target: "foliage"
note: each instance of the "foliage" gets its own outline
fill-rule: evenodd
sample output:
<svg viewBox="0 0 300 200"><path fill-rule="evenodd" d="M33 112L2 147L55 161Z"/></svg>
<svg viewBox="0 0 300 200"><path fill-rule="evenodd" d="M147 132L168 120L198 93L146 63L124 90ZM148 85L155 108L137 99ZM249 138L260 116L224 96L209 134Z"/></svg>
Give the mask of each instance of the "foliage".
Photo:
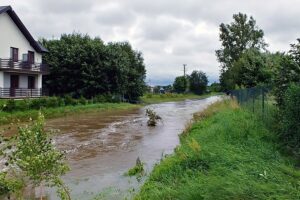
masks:
<svg viewBox="0 0 300 200"><path fill-rule="evenodd" d="M0 107L4 112L8 112L10 113L18 111L39 110L39 109L54 108L67 106L86 105L89 103L106 103L110 102L115 103L120 103L121 99L122 98L118 95L104 94L106 95L98 95L91 100L90 101L85 98L82 95L80 98L76 99L72 98L70 95L66 95L63 97L45 97L33 99L16 100L12 99L8 100L0 100Z"/></svg>
<svg viewBox="0 0 300 200"><path fill-rule="evenodd" d="M146 109L146 115L147 115L149 119L148 118L147 125L150 126L156 126L157 122L160 120L162 120L162 118L154 111L150 109Z"/></svg>
<svg viewBox="0 0 300 200"><path fill-rule="evenodd" d="M222 44L222 48L216 51L217 58L221 65L221 72L220 81L223 89L232 89L235 87L234 82L231 75L229 70L230 70L234 62L238 60L243 52L248 49L265 49L266 45L263 38L264 34L263 30L259 29L256 24L256 22L252 16L250 18L245 14L239 13L233 15L233 22L229 24L222 23L220 26L220 33L219 37Z"/></svg>
<svg viewBox="0 0 300 200"><path fill-rule="evenodd" d="M210 91L211 92L221 92L222 90L221 91L221 87L220 83L217 83L215 82L211 84L208 88Z"/></svg>
<svg viewBox="0 0 300 200"><path fill-rule="evenodd" d="M50 94L60 96L68 94L74 97L78 97L82 96L86 98L91 98L99 94L119 94L130 100L135 100L142 95L145 88L145 69L143 57L141 53L132 49L131 45L127 42L110 43L104 44L102 40L98 38L90 38L88 35L74 34L63 34L60 39L55 39L49 40L43 39L41 43L51 52L44 56L45 61L50 65L50 75L45 77L44 86L50 90Z"/></svg>
<svg viewBox="0 0 300 200"><path fill-rule="evenodd" d="M133 168L129 169L127 173L124 175L130 176L134 176L138 175L139 176L143 174L144 172L144 165L139 158L137 158L136 163L136 164Z"/></svg>
<svg viewBox="0 0 300 200"><path fill-rule="evenodd" d="M3 195L10 193L18 193L24 186L24 184L22 180L18 180L13 178L12 176L11 178L7 172L0 172L0 196Z"/></svg>
<svg viewBox="0 0 300 200"><path fill-rule="evenodd" d="M277 54L275 58L277 61L276 65L274 67L272 75L272 84L274 88L273 92L276 99L277 104L280 108L283 104L284 98L284 95L290 84L299 82L300 78L300 65L295 62L295 60L293 60L292 56L283 54Z"/></svg>
<svg viewBox="0 0 300 200"><path fill-rule="evenodd" d="M204 72L200 71L193 71L189 77L189 79L190 91L194 93L199 95L205 93L207 88L208 80L207 76Z"/></svg>
<svg viewBox="0 0 300 200"><path fill-rule="evenodd" d="M70 199L68 190L60 177L66 173L69 169L66 163L65 164L64 154L55 148L50 137L50 134L44 131L44 117L40 114L36 122L29 126L20 127L17 135L9 139L7 148L11 151L4 151L4 156L7 160L8 166L7 172L13 175L16 180L20 179L26 181L26 184L32 184L35 186L41 186L44 184L51 187L57 187L61 199ZM9 189L10 191L14 191L17 188Z"/></svg>
<svg viewBox="0 0 300 200"><path fill-rule="evenodd" d="M298 38L297 41L297 43L293 44L291 44L291 48L289 52L289 53L294 61L296 62L299 67L300 65L300 38Z"/></svg>
<svg viewBox="0 0 300 200"><path fill-rule="evenodd" d="M176 77L174 82L173 85L174 90L178 93L184 93L186 91L187 87L187 82L188 82L187 78L183 76L178 76L180 77Z"/></svg>
<svg viewBox="0 0 300 200"><path fill-rule="evenodd" d="M300 86L298 85L291 85L287 90L284 96L283 105L281 112L281 121L280 128L281 126L280 137L281 141L290 149L295 152L299 157L300 155Z"/></svg>
<svg viewBox="0 0 300 200"><path fill-rule="evenodd" d="M204 114L205 118L201 117L201 120L195 122L187 134L181 136L181 145L175 149L175 153L163 160L160 164L156 165L150 176L135 199L145 199L149 200L154 199L196 199L300 199L299 186L300 171L293 165L293 161L280 154L275 143L276 139L274 134L266 128L262 122L249 112L236 107L236 103L234 104L226 101L211 106Z"/></svg>
<svg viewBox="0 0 300 200"><path fill-rule="evenodd" d="M232 68L228 70L232 76L233 81L235 85L238 85L241 89L241 87L252 88L250 87L255 87L261 84L270 84L272 68L271 70L270 66L272 66L268 63L269 59L268 58L269 54L263 53L256 49L248 49L243 53L242 53L239 59L233 63Z"/></svg>

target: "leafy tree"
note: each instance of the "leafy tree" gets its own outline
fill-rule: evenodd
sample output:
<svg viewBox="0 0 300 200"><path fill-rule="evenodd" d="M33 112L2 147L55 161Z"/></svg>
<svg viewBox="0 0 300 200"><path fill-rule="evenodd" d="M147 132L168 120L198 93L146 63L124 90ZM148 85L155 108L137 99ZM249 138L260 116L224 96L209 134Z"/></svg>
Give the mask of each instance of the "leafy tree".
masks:
<svg viewBox="0 0 300 200"><path fill-rule="evenodd" d="M220 79L223 89L230 89L234 88L234 82L229 70L230 70L234 62L238 60L244 51L251 48L258 49L265 49L266 45L263 38L264 34L263 30L259 29L256 24L256 22L253 17L248 18L246 14L239 13L233 15L233 22L229 24L222 23L220 26L220 40L222 44L222 48L216 51L217 58L221 65L221 74Z"/></svg>
<svg viewBox="0 0 300 200"><path fill-rule="evenodd" d="M281 54L278 53L275 58L277 59L277 63L274 67L272 75L272 80L273 90L276 101L280 108L283 104L284 100L284 95L286 92L288 88L291 83L299 83L300 79L300 67L297 63L293 58L295 58L291 55Z"/></svg>
<svg viewBox="0 0 300 200"><path fill-rule="evenodd" d="M198 95L205 93L207 87L208 81L208 79L205 73L201 71L193 71L189 77L190 91L196 94L200 94Z"/></svg>
<svg viewBox="0 0 300 200"><path fill-rule="evenodd" d="M297 38L297 43L293 44L291 44L291 51L290 49L289 53L294 61L300 66L300 37L298 40Z"/></svg>
<svg viewBox="0 0 300 200"><path fill-rule="evenodd" d="M220 83L215 82L213 83L209 86L209 90L212 92L221 92L221 87Z"/></svg>
<svg viewBox="0 0 300 200"><path fill-rule="evenodd" d="M83 35L75 33L69 35L63 34L59 40L49 40L43 39L42 42L45 47L49 49L49 53L44 56L45 62L49 64L50 68L50 75L45 76L44 87L49 89L51 95L56 95L63 96L67 94L77 98L81 97L90 98L100 94L115 94L122 95L130 100L135 99L142 95L145 88L144 82L146 72L143 57L141 53L132 49L131 45L127 42L109 43L106 46L101 39L97 38L92 39L87 35Z"/></svg>
<svg viewBox="0 0 300 200"><path fill-rule="evenodd" d="M178 76L180 77L176 77L174 82L173 85L174 90L178 93L184 93L186 90L186 86L187 78L183 76Z"/></svg>
<svg viewBox="0 0 300 200"><path fill-rule="evenodd" d="M270 83L271 75L271 70L270 66L268 62L268 56L270 56L266 53L261 53L259 50L255 49L247 49L240 57L237 61L234 62L232 67L229 71L233 77L234 83L240 87L244 87L249 88L254 87L261 84L266 84Z"/></svg>

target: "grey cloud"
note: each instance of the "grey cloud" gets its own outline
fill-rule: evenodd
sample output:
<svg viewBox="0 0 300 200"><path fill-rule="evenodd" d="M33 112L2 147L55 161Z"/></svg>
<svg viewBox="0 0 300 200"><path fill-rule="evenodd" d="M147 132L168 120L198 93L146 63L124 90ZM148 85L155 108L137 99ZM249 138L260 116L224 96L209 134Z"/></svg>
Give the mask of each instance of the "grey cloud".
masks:
<svg viewBox="0 0 300 200"><path fill-rule="evenodd" d="M172 37L175 33L183 27L178 22L171 18L167 16L157 16L159 17L147 18L140 22L139 27L141 29L141 33L140 36L144 38L146 40L155 40L166 41L167 39Z"/></svg>
<svg viewBox="0 0 300 200"><path fill-rule="evenodd" d="M60 14L60 15L72 13L73 14L84 12L88 12L92 9L95 2L94 0L41 0L37 0L36 4L42 12L58 14Z"/></svg>
<svg viewBox="0 0 300 200"><path fill-rule="evenodd" d="M28 0L24 1L6 0L0 0L3 5L11 4L17 13L28 28L36 37L57 37L64 33L70 33L75 31L101 37L104 41L127 40L132 43L135 48L143 52L147 68L147 78L153 79L153 83L169 83L177 76L182 74L182 64L187 62L189 71L197 69L206 71L211 81L217 79L219 70L215 55L215 49L221 48L218 36L218 27L221 22L227 23L231 22L233 13L241 12L251 15L257 20L257 25L265 31L266 41L270 44L269 51L289 50L289 44L295 42L297 37L300 37L299 30L300 25L299 0L291 0L287 1L279 0L253 0L249 1L231 0L160 0L145 1L137 0Z"/></svg>
<svg viewBox="0 0 300 200"><path fill-rule="evenodd" d="M102 8L96 10L96 22L100 24L98 25L115 26L127 26L133 23L136 19L136 17L132 11L128 10L124 10L124 8L119 4L114 4L114 5Z"/></svg>

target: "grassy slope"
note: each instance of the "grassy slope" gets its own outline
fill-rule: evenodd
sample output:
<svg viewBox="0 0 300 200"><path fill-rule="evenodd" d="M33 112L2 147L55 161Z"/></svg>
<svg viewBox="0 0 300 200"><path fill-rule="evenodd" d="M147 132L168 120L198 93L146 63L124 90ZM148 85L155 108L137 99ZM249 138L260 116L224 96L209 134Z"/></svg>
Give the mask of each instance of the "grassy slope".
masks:
<svg viewBox="0 0 300 200"><path fill-rule="evenodd" d="M219 94L217 93L211 93L209 94L200 95L192 94L161 94L163 95L155 94L149 94L142 97L141 96L141 101L144 103L149 104L167 102L182 101L188 99L200 99L205 98Z"/></svg>
<svg viewBox="0 0 300 200"><path fill-rule="evenodd" d="M232 102L215 104L197 117L204 119L194 123L181 137L181 144L176 150L174 154L166 158L159 164L155 168L135 199L180 199L184 200L195 199L280 199L300 199L300 171L295 169L292 161L287 159L278 152L274 136L265 126L250 113L240 109Z"/></svg>
<svg viewBox="0 0 300 200"><path fill-rule="evenodd" d="M68 106L61 107L55 108L51 108L43 109L42 112L45 116L46 118L50 118L61 117L70 114L74 114L88 112L99 111L103 111L120 110L138 108L139 106L140 105L136 105L124 103L103 103L99 104L90 104L86 105ZM28 121L30 119L28 118L36 119L38 115L39 110L30 110L26 111L17 111L10 113L4 112L0 112L0 125L11 123L16 121L17 120L24 122Z"/></svg>

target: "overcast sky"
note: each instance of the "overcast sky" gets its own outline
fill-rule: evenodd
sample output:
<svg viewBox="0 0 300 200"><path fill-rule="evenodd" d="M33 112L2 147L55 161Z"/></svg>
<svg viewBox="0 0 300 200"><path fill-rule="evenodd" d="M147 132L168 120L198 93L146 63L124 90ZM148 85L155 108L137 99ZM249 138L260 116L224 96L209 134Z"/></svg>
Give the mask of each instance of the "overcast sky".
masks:
<svg viewBox="0 0 300 200"><path fill-rule="evenodd" d="M32 34L36 37L57 38L63 33L70 33L74 31L100 37L106 42L111 41L129 41L134 48L143 52L147 71L147 81L151 84L168 84L173 82L174 77L183 74L182 64L187 63L188 74L194 70L201 70L207 73L211 82L218 80L219 72L219 65L216 60L215 52L220 46L218 35L218 27L221 22L227 23L231 22L233 13L242 12L252 16L256 19L258 26L264 30L266 43L269 43L269 51L285 51L289 49L289 44L295 42L300 35L300 0L217 0L0 0L0 5L11 5Z"/></svg>

